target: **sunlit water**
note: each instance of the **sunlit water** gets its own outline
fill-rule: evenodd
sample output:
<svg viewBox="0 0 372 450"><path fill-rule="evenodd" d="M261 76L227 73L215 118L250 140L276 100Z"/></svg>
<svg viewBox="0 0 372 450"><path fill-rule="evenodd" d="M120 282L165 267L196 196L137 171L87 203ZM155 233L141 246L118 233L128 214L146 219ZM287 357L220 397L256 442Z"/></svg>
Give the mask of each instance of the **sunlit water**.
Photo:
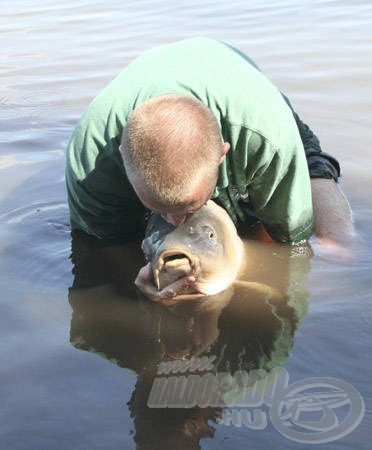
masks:
<svg viewBox="0 0 372 450"><path fill-rule="evenodd" d="M145 406L151 367L166 354L176 357L195 350L221 354L224 342L251 349L252 368L281 364L288 371L290 382L312 377L335 377L352 385L363 397L367 410L361 423L351 434L319 447L333 449L369 448L372 398L371 379L372 280L371 231L372 160L371 149L372 6L369 1L236 1L174 2L166 1L106 2L82 0L58 2L21 0L1 3L0 104L0 202L1 364L0 423L1 449L129 449L151 437L153 448L187 448L177 427L185 421L170 409L151 415ZM228 42L249 54L290 99L301 116L318 134L324 147L342 162L342 185L350 201L361 242L354 262L333 262L314 256L308 269L304 305L278 307L280 320L254 296L256 303L239 298L182 317L141 302L126 301L108 286L77 293L69 290L73 282L68 214L63 178L65 146L74 126L93 97L136 56L149 47L183 38L203 35ZM306 446L283 437L270 423L262 430L220 425L210 420L214 413L209 411L192 420L215 428L213 438L204 427L198 445L207 449L274 448L301 448ZM98 263L92 270L97 286L106 279ZM232 343L233 327L245 342ZM190 315L199 335L190 334ZM280 353L273 351L275 342L285 346ZM292 317L298 307L302 322ZM152 428L145 420L156 421ZM171 441L168 447L160 443Z"/></svg>

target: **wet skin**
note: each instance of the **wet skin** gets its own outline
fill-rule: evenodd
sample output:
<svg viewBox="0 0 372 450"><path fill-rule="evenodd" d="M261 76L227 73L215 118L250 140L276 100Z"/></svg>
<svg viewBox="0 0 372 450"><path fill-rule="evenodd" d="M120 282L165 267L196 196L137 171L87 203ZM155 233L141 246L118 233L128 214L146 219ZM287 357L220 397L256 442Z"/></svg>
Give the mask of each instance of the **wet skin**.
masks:
<svg viewBox="0 0 372 450"><path fill-rule="evenodd" d="M153 215L150 220L142 246L145 255L150 264L155 284L159 292L163 291L186 277L192 277L195 281L180 288L176 293L190 296L201 295L212 295L222 291L232 284L236 277L242 264L242 243L230 218L226 212L212 201L208 201L205 205L189 217L180 225L176 228L169 224L158 214Z"/></svg>

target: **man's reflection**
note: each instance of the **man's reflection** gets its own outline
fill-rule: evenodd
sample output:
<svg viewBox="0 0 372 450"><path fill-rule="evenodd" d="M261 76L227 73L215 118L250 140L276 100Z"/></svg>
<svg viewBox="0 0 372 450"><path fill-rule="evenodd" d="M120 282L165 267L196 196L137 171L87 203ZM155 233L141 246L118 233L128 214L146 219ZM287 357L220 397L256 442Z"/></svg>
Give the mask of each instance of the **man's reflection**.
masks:
<svg viewBox="0 0 372 450"><path fill-rule="evenodd" d="M294 334L306 312L307 293L302 286L310 266L308 256L302 255L303 249L293 247L249 241L245 242L248 262L245 278L218 295L179 304L165 305L152 302L136 294L132 281L143 262L139 244L116 244L99 241L82 234L74 234L72 241L72 260L74 264L74 282L69 294L69 300L73 310L71 325L71 342L76 348L98 353L121 367L135 371L138 376L135 389L128 404L136 429L134 439L138 449L198 449L200 440L206 437L213 437L214 429L213 423L222 411L219 407L167 408L149 408L147 402L161 362L205 356L217 356L212 372L234 372L241 370L264 369L268 371L284 363L288 357L293 345Z"/></svg>

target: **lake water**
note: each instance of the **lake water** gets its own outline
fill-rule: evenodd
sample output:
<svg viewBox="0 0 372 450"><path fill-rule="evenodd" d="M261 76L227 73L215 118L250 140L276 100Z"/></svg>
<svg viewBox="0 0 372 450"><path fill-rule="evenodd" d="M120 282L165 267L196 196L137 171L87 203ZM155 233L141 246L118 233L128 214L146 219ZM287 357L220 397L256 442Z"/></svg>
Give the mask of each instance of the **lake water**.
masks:
<svg viewBox="0 0 372 450"><path fill-rule="evenodd" d="M219 408L153 409L146 407L158 362L191 354L218 356L218 372L282 366L288 372L290 384L300 380L328 377L341 380L359 392L367 408L362 419L362 403L351 400L356 428L342 436L334 421L327 424L336 431L329 443L318 444L320 449L370 449L372 418L372 361L371 247L372 187L371 120L372 90L372 3L365 0L293 0L176 2L139 0L135 2L86 0L2 2L1 6L0 101L0 244L1 327L0 444L1 449L153 449L243 449L305 448L309 446L280 433L270 420L268 404L260 406L267 418L267 425L255 430L253 426L217 423L222 413ZM260 253L267 271L275 271L275 280L285 279L291 290L288 303L260 292L237 289L232 297L225 296L202 306L195 305L182 308L163 308L112 288L113 278L120 279L109 249L91 248L89 241L78 242L74 252L75 276L72 272L71 247L64 181L65 147L74 126L93 97L136 56L150 47L192 36L206 36L226 41L250 55L292 102L302 118L317 132L324 149L335 155L342 163L342 185L351 203L360 243L353 262L329 261L320 257L289 257L282 247L265 247ZM318 431L301 429L307 438ZM135 261L123 270L134 271Z"/></svg>

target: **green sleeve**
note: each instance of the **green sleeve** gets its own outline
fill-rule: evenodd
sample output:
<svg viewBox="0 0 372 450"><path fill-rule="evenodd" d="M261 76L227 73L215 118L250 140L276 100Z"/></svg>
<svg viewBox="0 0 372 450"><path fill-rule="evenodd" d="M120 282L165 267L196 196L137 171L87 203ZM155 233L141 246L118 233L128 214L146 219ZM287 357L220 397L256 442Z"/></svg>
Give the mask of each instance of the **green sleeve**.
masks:
<svg viewBox="0 0 372 450"><path fill-rule="evenodd" d="M313 232L313 221L310 179L303 149L301 145L295 145L282 149L277 149L267 142L259 151L260 161L248 187L250 202L255 213L273 239L280 242L289 242L293 243L310 238Z"/></svg>
<svg viewBox="0 0 372 450"><path fill-rule="evenodd" d="M336 183L341 174L340 165L338 161L330 154L322 151L319 139L314 133L309 126L302 121L299 116L294 110L288 98L282 93L284 99L291 110L295 119L299 131L306 155L310 178L315 178L334 179Z"/></svg>

